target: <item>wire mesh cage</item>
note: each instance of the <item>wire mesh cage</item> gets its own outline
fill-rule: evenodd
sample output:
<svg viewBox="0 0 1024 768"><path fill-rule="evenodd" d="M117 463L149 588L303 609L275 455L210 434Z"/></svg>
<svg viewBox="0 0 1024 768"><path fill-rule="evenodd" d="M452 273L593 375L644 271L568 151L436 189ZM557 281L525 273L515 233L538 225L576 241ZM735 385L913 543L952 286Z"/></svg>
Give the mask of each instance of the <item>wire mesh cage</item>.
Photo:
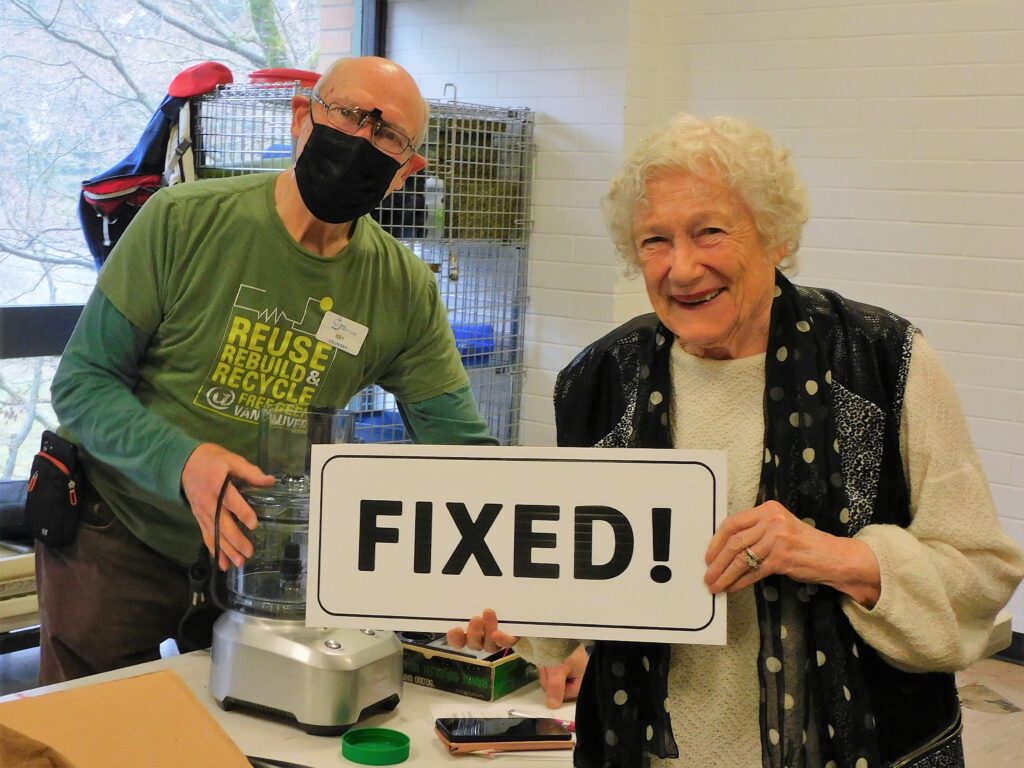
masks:
<svg viewBox="0 0 1024 768"><path fill-rule="evenodd" d="M264 171L280 170L291 166L293 151L291 133L291 99L299 90L298 83L268 83L264 84L230 84L193 100L193 116L192 137L197 179L212 178Z"/></svg>
<svg viewBox="0 0 1024 768"><path fill-rule="evenodd" d="M434 271L456 342L477 401L493 435L504 445L518 444L523 368L531 175L533 148L533 119L530 110L466 104L453 101L429 101L431 112L421 151L428 159L427 167L384 201L373 214L385 230L404 243ZM297 82L224 86L193 101L193 137L197 179L283 169L292 162L291 98L303 90ZM347 406L357 414L356 438L365 442L409 442L394 396L374 384L358 393Z"/></svg>
<svg viewBox="0 0 1024 768"><path fill-rule="evenodd" d="M381 223L397 237L405 239L466 240L508 244L525 243L528 235L529 176L532 148L532 116L528 110L499 108L451 102L431 102L431 114L423 144L419 150L429 160L425 171L409 178L405 187L383 203L379 211Z"/></svg>

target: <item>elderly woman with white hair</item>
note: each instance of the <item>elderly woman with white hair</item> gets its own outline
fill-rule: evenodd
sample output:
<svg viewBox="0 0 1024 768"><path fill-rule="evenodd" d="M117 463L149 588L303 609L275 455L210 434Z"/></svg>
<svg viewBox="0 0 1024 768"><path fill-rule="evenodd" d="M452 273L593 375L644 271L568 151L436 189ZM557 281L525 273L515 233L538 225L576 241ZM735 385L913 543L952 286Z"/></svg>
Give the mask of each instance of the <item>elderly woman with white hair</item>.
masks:
<svg viewBox="0 0 1024 768"><path fill-rule="evenodd" d="M575 641L515 637L501 631L491 610L449 633L450 642L475 648L513 645L542 665L561 665L545 673L562 684L565 659L586 670L578 697L576 765L581 767L694 766L846 767L963 765L961 716L953 674L983 654L997 611L1006 604L1024 573L1024 555L1002 531L953 386L933 349L910 322L886 310L848 300L835 292L793 285L782 272L792 268L808 213L805 191L788 156L765 132L741 120L680 115L641 142L604 200L612 236L629 269L641 273L654 313L635 318L586 348L558 375L555 392L558 445L717 449L728 453L728 517L708 544L705 581L712 593L729 593L726 646L596 642L588 664Z"/></svg>

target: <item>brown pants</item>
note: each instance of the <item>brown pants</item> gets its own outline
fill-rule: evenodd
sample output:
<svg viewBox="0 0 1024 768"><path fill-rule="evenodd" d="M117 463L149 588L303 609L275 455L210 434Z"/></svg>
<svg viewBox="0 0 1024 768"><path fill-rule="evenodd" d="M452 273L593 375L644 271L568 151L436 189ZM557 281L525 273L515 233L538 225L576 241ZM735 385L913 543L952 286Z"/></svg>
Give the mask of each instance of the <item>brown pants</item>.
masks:
<svg viewBox="0 0 1024 768"><path fill-rule="evenodd" d="M41 618L40 686L158 659L160 643L174 636L189 599L188 570L142 543L101 503L90 502L74 543L59 549L36 543L36 572Z"/></svg>

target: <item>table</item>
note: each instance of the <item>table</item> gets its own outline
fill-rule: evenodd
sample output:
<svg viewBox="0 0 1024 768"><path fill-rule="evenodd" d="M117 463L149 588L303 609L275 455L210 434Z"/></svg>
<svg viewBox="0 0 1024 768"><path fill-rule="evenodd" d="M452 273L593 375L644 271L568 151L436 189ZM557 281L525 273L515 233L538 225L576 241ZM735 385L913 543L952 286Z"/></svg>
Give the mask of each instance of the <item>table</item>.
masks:
<svg viewBox="0 0 1024 768"><path fill-rule="evenodd" d="M209 693L210 656L208 651L198 651L60 684L43 687L1 698L0 702L24 695L37 695L170 668L181 676L189 687L246 755L279 759L318 768L333 768L355 765L342 757L340 737L310 736L294 726L243 711L224 712ZM542 690L536 681L527 686L494 702L485 702L408 683L403 685L401 704L392 712L376 714L360 722L357 727L386 727L406 733L411 739L410 758L401 765L411 768L432 768L461 765L470 768L478 763L479 758L451 756L432 731L435 717L461 714L504 716L511 707L548 715ZM511 760L517 768L571 767L571 750L553 752L519 753L502 757L502 761ZM574 716L574 708L570 703L555 711L554 716L569 719Z"/></svg>

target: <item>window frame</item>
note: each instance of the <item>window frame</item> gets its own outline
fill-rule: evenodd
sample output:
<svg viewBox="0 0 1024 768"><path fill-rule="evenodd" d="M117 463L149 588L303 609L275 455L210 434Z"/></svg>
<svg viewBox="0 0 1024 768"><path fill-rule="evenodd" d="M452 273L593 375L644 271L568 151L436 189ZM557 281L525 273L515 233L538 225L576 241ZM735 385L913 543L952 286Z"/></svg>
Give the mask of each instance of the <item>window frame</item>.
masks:
<svg viewBox="0 0 1024 768"><path fill-rule="evenodd" d="M354 24L354 31L358 29L359 39L359 50L354 52L358 55L386 56L387 44L386 34L387 22L387 0L364 0L356 3L356 18Z"/></svg>
<svg viewBox="0 0 1024 768"><path fill-rule="evenodd" d="M0 360L24 358L57 356L61 355L83 309L83 304L55 304L51 305L0 306Z"/></svg>

